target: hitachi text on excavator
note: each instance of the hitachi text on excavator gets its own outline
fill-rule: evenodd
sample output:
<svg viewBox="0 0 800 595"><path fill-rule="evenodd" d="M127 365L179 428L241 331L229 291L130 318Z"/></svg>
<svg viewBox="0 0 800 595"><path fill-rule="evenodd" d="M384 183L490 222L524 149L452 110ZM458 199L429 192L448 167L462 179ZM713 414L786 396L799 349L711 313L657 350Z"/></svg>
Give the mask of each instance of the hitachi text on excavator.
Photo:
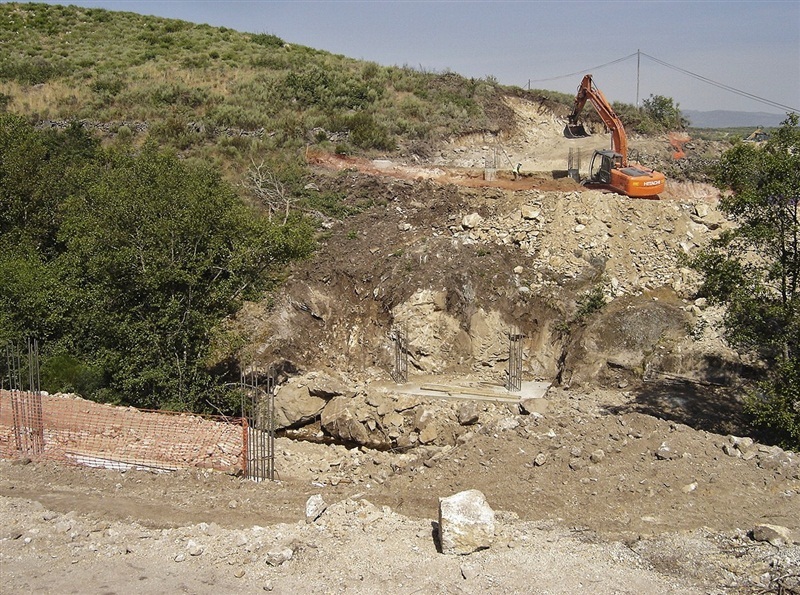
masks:
<svg viewBox="0 0 800 595"><path fill-rule="evenodd" d="M627 138L622 123L601 91L594 85L591 74L587 74L583 79L578 89L573 110L563 133L568 138L578 138L590 136L583 125L579 121L579 117L587 101L591 102L611 134L611 150L595 150L591 161L589 178L582 181L583 185L605 187L625 195L636 198L656 198L665 188L665 177L662 173L648 169L637 163L628 163Z"/></svg>

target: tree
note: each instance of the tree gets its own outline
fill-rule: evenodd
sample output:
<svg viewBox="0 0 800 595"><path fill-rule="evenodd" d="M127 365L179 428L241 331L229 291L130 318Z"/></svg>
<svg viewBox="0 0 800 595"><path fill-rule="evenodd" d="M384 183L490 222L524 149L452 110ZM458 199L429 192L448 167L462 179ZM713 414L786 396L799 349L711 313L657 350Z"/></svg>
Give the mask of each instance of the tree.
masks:
<svg viewBox="0 0 800 595"><path fill-rule="evenodd" d="M109 390L144 406L196 407L211 382L207 368L213 334L222 319L235 313L243 298L254 296L270 281L269 269L309 252L312 234L295 224L280 226L258 217L246 207L217 173L206 166L188 164L151 146L136 154L113 151L104 152L87 188L64 203L59 238L66 248L58 262L74 301L67 305L73 325L72 341L107 372Z"/></svg>
<svg viewBox="0 0 800 595"><path fill-rule="evenodd" d="M77 126L65 132L40 132L14 116L0 115L0 279L0 341L36 337L42 347L42 376L45 390L77 389L89 397L140 406L200 409L223 381L213 366L223 354L214 349L225 319L237 311L243 299L257 298L280 278L281 267L290 260L310 253L314 229L294 212L280 224L247 207L215 170L203 164L182 160L153 146L103 149Z"/></svg>
<svg viewBox="0 0 800 595"><path fill-rule="evenodd" d="M273 214L283 210L283 224L287 224L292 207L297 201L288 187L269 166L263 161L257 164L251 159L251 166L248 170L242 186L247 190L266 208L269 221L272 221Z"/></svg>
<svg viewBox="0 0 800 595"><path fill-rule="evenodd" d="M675 130L682 129L687 125L679 108L679 104L673 102L672 98L659 95L651 95L648 99L643 99L643 109L646 115L657 125L663 130Z"/></svg>
<svg viewBox="0 0 800 595"><path fill-rule="evenodd" d="M725 233L694 260L693 265L705 275L701 292L716 302L726 304L725 329L727 340L739 350L760 357L767 365L767 375L746 404L757 425L771 432L777 441L787 447L800 448L800 132L797 114L790 114L777 131L762 147L740 143L722 156L718 169L717 181L719 186L730 191L721 201L720 208L739 225Z"/></svg>

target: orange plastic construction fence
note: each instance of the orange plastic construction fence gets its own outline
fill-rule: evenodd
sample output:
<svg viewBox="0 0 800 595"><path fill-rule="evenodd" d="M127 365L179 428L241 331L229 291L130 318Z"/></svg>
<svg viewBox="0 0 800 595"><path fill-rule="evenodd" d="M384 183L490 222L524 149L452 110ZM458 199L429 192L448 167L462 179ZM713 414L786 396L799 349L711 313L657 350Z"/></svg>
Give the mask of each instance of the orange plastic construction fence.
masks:
<svg viewBox="0 0 800 595"><path fill-rule="evenodd" d="M246 430L242 420L163 411L152 411L97 403L69 395L46 395L17 391L0 391L0 459L27 457L36 460L50 460L119 470L138 469L165 471L194 467L238 472L244 468Z"/></svg>

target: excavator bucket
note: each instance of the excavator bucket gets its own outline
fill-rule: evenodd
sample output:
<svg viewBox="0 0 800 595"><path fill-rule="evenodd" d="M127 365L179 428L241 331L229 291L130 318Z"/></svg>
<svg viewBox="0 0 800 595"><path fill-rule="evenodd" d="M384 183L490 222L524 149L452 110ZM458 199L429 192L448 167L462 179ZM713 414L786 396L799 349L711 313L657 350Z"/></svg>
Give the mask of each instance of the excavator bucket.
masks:
<svg viewBox="0 0 800 595"><path fill-rule="evenodd" d="M564 137L571 139L584 138L590 136L590 133L585 129L584 125L579 123L571 124L568 123L565 127L564 132Z"/></svg>

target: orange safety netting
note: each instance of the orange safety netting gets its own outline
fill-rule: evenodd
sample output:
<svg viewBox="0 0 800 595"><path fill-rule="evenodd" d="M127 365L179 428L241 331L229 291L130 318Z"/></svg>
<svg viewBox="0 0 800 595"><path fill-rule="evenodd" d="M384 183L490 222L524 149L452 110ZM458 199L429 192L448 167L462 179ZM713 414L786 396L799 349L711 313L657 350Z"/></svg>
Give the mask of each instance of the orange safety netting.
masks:
<svg viewBox="0 0 800 595"><path fill-rule="evenodd" d="M52 460L120 470L133 468L166 471L190 467L235 471L244 469L244 425L241 419L214 418L195 414L140 410L135 408L106 405L67 395L45 395L16 391L0 391L0 458L29 457L36 460Z"/></svg>

